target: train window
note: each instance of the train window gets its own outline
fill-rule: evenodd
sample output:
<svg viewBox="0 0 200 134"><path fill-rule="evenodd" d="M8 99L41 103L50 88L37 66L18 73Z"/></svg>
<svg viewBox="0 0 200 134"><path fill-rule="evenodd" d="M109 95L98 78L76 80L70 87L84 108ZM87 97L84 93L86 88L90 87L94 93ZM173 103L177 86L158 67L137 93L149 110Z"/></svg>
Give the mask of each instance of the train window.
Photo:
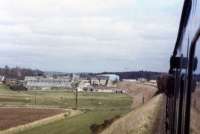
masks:
<svg viewBox="0 0 200 134"><path fill-rule="evenodd" d="M200 39L197 43L196 47L196 51L195 55L198 59L198 63L196 71L194 73L193 81L196 83L194 83L195 85L195 89L192 94L191 109L191 129L190 127L191 134L197 134L198 132L199 129L200 131L200 126L199 122L200 118L200 100L199 102L200 96L200 62L199 64L200 56Z"/></svg>

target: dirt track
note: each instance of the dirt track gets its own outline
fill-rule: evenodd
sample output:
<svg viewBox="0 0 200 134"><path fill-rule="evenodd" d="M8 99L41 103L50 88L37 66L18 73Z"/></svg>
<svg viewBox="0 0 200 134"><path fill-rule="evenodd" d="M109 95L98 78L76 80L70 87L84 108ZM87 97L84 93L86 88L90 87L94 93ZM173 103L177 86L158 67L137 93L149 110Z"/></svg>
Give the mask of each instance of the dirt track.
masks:
<svg viewBox="0 0 200 134"><path fill-rule="evenodd" d="M34 121L42 119L48 117L64 112L64 110L62 109L41 109L23 108L0 108L0 130L9 129L7 128L15 127L19 125L23 125Z"/></svg>

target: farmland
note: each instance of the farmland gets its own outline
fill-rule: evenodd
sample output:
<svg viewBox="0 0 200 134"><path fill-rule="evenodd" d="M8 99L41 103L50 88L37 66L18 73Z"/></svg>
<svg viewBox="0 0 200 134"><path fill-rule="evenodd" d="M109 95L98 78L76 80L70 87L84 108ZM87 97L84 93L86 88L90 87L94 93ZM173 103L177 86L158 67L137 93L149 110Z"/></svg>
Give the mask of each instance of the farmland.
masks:
<svg viewBox="0 0 200 134"><path fill-rule="evenodd" d="M64 134L71 133L84 134L91 133L90 128L91 124L98 124L102 123L105 119L109 119L117 115L122 115L127 113L131 111L131 107L132 101L131 97L124 94L100 93L79 93L78 98L78 109L82 111L83 113L79 115L72 117L60 120L50 123L35 127L25 130L18 132L18 134L35 134L35 133L39 134L43 134L48 133L49 134L66 133ZM40 109L50 108L73 109L75 106L75 95L73 92L59 91L22 91L18 92L9 90L6 86L0 85L0 107L6 107L29 108L42 108ZM24 115L26 118L25 114ZM10 115L5 115L8 116Z"/></svg>
<svg viewBox="0 0 200 134"><path fill-rule="evenodd" d="M58 108L74 108L75 106L75 95L73 92L57 91L28 91L16 92L4 89L2 90L3 87L1 85L0 90L0 106L16 106L20 107L35 106L60 107ZM79 93L78 98L78 103L79 109L104 109L106 108L111 109L120 108L127 109L131 108L129 106L132 102L131 103L131 98L126 95L122 94L102 93Z"/></svg>
<svg viewBox="0 0 200 134"><path fill-rule="evenodd" d="M65 112L64 111L63 109L41 109L23 108L0 108L0 130L3 130L8 128L13 127L20 125L24 125L24 124L38 120L44 118L48 117L61 113Z"/></svg>

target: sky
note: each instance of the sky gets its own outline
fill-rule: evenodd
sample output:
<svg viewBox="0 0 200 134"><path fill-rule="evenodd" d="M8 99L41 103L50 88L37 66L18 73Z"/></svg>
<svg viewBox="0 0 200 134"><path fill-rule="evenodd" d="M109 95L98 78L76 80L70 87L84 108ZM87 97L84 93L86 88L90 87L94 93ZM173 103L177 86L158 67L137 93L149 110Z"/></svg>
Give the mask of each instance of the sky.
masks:
<svg viewBox="0 0 200 134"><path fill-rule="evenodd" d="M169 59L174 47L183 4L183 0L108 0L0 0L0 67L7 65L13 67L17 66L43 70L48 71L73 72L91 72L114 71L135 71L139 70L158 71L166 72L169 67Z"/></svg>

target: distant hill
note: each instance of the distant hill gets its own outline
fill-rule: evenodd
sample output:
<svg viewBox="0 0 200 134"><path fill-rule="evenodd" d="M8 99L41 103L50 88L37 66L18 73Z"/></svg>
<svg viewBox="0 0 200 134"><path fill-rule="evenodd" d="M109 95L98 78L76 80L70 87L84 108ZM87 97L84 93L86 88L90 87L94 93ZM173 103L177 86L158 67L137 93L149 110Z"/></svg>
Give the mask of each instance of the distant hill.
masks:
<svg viewBox="0 0 200 134"><path fill-rule="evenodd" d="M120 79L135 79L144 78L148 80L156 80L158 77L159 76L162 74L167 74L163 72L159 72L143 71L131 71L129 72L104 72L100 74L115 74L120 76Z"/></svg>
<svg viewBox="0 0 200 134"><path fill-rule="evenodd" d="M167 74L167 72L160 72L144 71L132 71L128 72L104 72L99 74L115 74L120 76L120 79L135 79L144 78L148 80L156 80L160 75ZM194 78L198 81L200 81L200 74L194 74Z"/></svg>
<svg viewBox="0 0 200 134"><path fill-rule="evenodd" d="M87 77L85 78L89 77L99 75L114 74L119 76L121 80L122 79L135 79L144 78L148 80L156 80L158 77L159 76L162 74L166 74L166 72L159 72L143 71L131 71L127 72L109 72L93 73L87 73L81 72L83 73L76 73L78 74L82 77Z"/></svg>

